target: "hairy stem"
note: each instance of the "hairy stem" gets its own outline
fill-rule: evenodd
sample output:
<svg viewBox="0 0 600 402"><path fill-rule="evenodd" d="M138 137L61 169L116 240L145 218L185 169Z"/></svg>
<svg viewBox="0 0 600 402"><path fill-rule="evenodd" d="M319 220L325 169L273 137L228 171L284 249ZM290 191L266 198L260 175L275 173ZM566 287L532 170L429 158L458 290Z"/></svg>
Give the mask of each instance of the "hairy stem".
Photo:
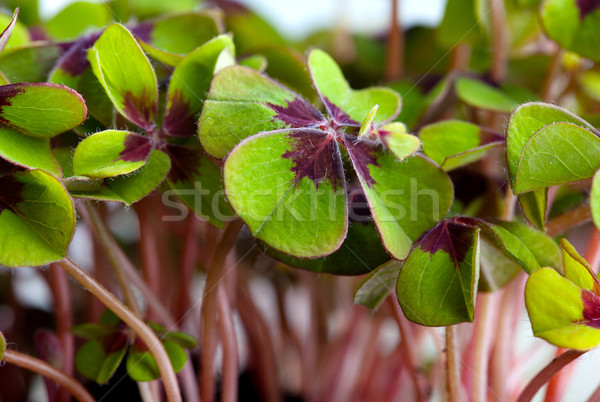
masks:
<svg viewBox="0 0 600 402"><path fill-rule="evenodd" d="M555 358L543 369L535 376L521 393L516 402L529 402L543 386L557 373L563 368L586 352L584 351L568 350L568 351Z"/></svg>
<svg viewBox="0 0 600 402"><path fill-rule="evenodd" d="M167 354L159 339L152 329L151 329L126 306L119 301L116 297L97 282L71 260L67 258L58 263L67 273L81 285L96 297L102 301L105 306L111 310L133 330L143 341L154 358L158 366L165 388L168 400L172 402L181 402L181 396L176 376Z"/></svg>
<svg viewBox="0 0 600 402"><path fill-rule="evenodd" d="M217 318L218 286L225 274L224 267L227 255L232 248L238 233L244 223L239 219L228 223L218 244L207 272L205 287L201 312L203 321L202 354L200 376L200 386L201 398L203 402L211 402L214 400L215 388L215 379L213 367L215 354L217 343Z"/></svg>
<svg viewBox="0 0 600 402"><path fill-rule="evenodd" d="M457 343L457 330L456 326L447 326L446 329L446 390L447 396L446 400L449 402L457 402L461 401L461 387L459 363L460 358Z"/></svg>
<svg viewBox="0 0 600 402"><path fill-rule="evenodd" d="M74 348L74 337L70 330L73 325L73 320L68 279L64 271L56 264L54 263L49 266L49 280L54 302L54 308L56 319L56 329L58 340L60 344L62 356L61 370L68 376L73 376ZM58 399L62 401L68 401L68 396L63 392L59 391Z"/></svg>
<svg viewBox="0 0 600 402"><path fill-rule="evenodd" d="M2 361L30 370L57 383L71 394L76 400L83 402L94 402L95 400L83 386L76 380L72 377L56 369L56 368L45 362L36 358L11 350L6 350L2 357Z"/></svg>

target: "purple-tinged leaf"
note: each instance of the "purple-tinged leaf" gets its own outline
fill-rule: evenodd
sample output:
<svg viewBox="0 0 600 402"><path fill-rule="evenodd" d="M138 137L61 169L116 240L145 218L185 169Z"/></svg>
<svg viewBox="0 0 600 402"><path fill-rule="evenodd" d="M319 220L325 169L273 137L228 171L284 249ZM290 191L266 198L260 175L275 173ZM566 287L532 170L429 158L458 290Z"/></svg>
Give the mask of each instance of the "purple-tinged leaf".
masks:
<svg viewBox="0 0 600 402"><path fill-rule="evenodd" d="M5 175L0 177L0 215L5 210L9 210L14 212L17 204L23 200L21 195L24 188L24 184L18 181L14 175Z"/></svg>
<svg viewBox="0 0 600 402"><path fill-rule="evenodd" d="M151 64L130 31L121 24L113 24L108 27L89 50L87 56L93 71L116 108L121 114L138 126L148 131L154 130L155 125L155 117L157 113L158 102L157 79Z"/></svg>
<svg viewBox="0 0 600 402"><path fill-rule="evenodd" d="M462 223L447 220L441 222L435 227L420 238L417 242L416 246L420 248L423 252L433 254L439 251L447 253L456 266L462 262L472 246L473 232L476 230L470 225L466 225Z"/></svg>
<svg viewBox="0 0 600 402"><path fill-rule="evenodd" d="M297 129L293 130L282 130L258 134L244 140L231 151L225 162L224 179L227 197L234 209L247 224L252 234L275 249L291 255L303 258L314 258L331 254L340 247L346 235L348 224L347 196L340 152L335 139L319 130Z"/></svg>
<svg viewBox="0 0 600 402"><path fill-rule="evenodd" d="M592 292L582 289L581 292L581 296L583 303L583 314L584 320L580 323L593 328L600 329L600 296Z"/></svg>
<svg viewBox="0 0 600 402"><path fill-rule="evenodd" d="M288 102L285 106L268 103L266 105L277 113L272 118L282 121L290 128L311 128L326 124L327 122L324 116L308 102L300 97L298 97Z"/></svg>
<svg viewBox="0 0 600 402"><path fill-rule="evenodd" d="M317 189L321 182L326 182L333 186L334 191L343 186L344 175L342 162L339 156L339 149L335 137L329 134L314 130L306 131L297 130L290 132L289 137L295 139L292 143L291 149L283 154L281 158L288 159L294 162L294 166L290 169L295 173L295 182L300 182L303 178L307 178L312 181Z"/></svg>
<svg viewBox="0 0 600 402"><path fill-rule="evenodd" d="M79 143L74 153L73 160L73 172L75 176L86 176L92 178L106 178L131 173L142 167L145 163L153 148L152 142L146 137L131 132L115 130L107 130L89 136Z"/></svg>
<svg viewBox="0 0 600 402"><path fill-rule="evenodd" d="M579 11L580 20L583 21L586 17L589 14L599 9L600 7L600 1L598 0L576 0L576 4Z"/></svg>
<svg viewBox="0 0 600 402"><path fill-rule="evenodd" d="M7 43L15 26L17 19L18 14L20 9L16 8L14 12L11 22L9 24L3 31L0 35L0 52L3 50Z"/></svg>
<svg viewBox="0 0 600 402"><path fill-rule="evenodd" d="M431 161L419 156L410 157L401 162L390 152L385 151L380 143L368 139L345 135L343 142L367 199L374 219L385 247L391 255L397 259L405 259L408 255L413 241L434 224L445 216L450 207L453 197L452 185L447 175Z"/></svg>
<svg viewBox="0 0 600 402"><path fill-rule="evenodd" d="M125 147L119 154L119 159L125 161L129 162L133 162L146 161L149 155L152 150L152 143L147 137L133 133L131 133L125 137L124 145Z"/></svg>
<svg viewBox="0 0 600 402"><path fill-rule="evenodd" d="M447 220L439 223L436 227L425 234L416 242L415 247L406 260L400 272L397 283L397 294L400 305L408 319L421 325L440 326L473 321L476 291L479 277L479 228L453 221Z"/></svg>
<svg viewBox="0 0 600 402"><path fill-rule="evenodd" d="M75 91L68 87L51 83L20 83L0 86L0 123L16 129L25 134L41 138L49 138L78 126L84 121L87 115L87 110L83 98Z"/></svg>
<svg viewBox="0 0 600 402"><path fill-rule="evenodd" d="M201 162L204 157L199 149L195 150L189 147L175 144L167 144L163 150L170 158L172 162L171 169L169 173L168 179L174 183L183 182L187 180L192 182L194 177L200 175L200 170Z"/></svg>
<svg viewBox="0 0 600 402"><path fill-rule="evenodd" d="M56 65L49 75L49 82L53 82L58 84L67 85L73 89L77 89L78 78L90 64L87 58L88 49L92 47L100 35L100 33L91 33L80 38L74 42L58 61Z"/></svg>

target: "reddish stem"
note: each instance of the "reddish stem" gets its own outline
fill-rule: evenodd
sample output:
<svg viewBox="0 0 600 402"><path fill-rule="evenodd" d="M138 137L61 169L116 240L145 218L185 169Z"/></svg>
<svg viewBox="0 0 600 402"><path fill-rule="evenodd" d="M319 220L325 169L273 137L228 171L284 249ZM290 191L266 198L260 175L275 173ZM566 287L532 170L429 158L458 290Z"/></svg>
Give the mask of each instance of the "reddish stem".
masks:
<svg viewBox="0 0 600 402"><path fill-rule="evenodd" d="M192 284L195 265L198 255L198 228L197 219L195 214L189 214L186 224L184 236L184 245L180 268L179 295L175 313L177 320L182 320L187 313L190 303L190 285Z"/></svg>
<svg viewBox="0 0 600 402"><path fill-rule="evenodd" d="M237 342L231 308L224 286L219 286L217 290L218 294L218 316L219 330L221 338L221 343L223 351L222 384L222 402L233 402L237 401L238 393L238 366L239 362Z"/></svg>
<svg viewBox="0 0 600 402"><path fill-rule="evenodd" d="M39 374L59 384L60 386L69 391L72 396L79 401L84 402L94 402L95 400L81 384L72 377L61 372L49 364L41 360L12 350L6 350L1 360L29 370Z"/></svg>
<svg viewBox="0 0 600 402"><path fill-rule="evenodd" d="M529 402L545 384L564 367L575 360L586 351L568 350L568 351L555 358L543 369L534 377L522 392L516 402Z"/></svg>
<svg viewBox="0 0 600 402"><path fill-rule="evenodd" d="M237 309L247 334L250 349L255 360L260 385L261 395L265 402L276 402L281 400L278 387L277 362L273 337L265 319L256 306L245 281L237 281ZM302 354L299 347L299 354Z"/></svg>
<svg viewBox="0 0 600 402"><path fill-rule="evenodd" d="M244 223L240 219L228 223L220 240L208 270L206 280L201 312L203 321L202 354L200 376L200 382L201 398L203 402L213 402L215 391L215 379L213 367L217 343L217 317L218 287L225 274L224 269L226 257L233 246L238 233Z"/></svg>
<svg viewBox="0 0 600 402"><path fill-rule="evenodd" d="M387 55L385 69L385 77L387 81L391 81L398 80L402 76L403 70L404 36L403 30L400 24L399 17L399 8L398 6L399 0L391 0L391 11L390 18L391 24L387 42Z"/></svg>
<svg viewBox="0 0 600 402"><path fill-rule="evenodd" d="M402 350L403 358L406 362L411 379L417 395L417 401L426 401L427 399L425 389L425 385L422 378L419 374L419 366L416 355L418 349L410 327L403 314L395 296L388 296L388 304L391 306L394 318L397 323L401 338L400 345L399 345Z"/></svg>
<svg viewBox="0 0 600 402"><path fill-rule="evenodd" d="M67 276L63 269L54 262L49 268L49 276L50 286L53 296L56 321L56 330L61 349L62 355L61 369L67 376L73 376L74 348L74 338L70 331L73 324L69 285ZM68 401L69 397L67 390L63 388L59 392L58 397L60 401Z"/></svg>

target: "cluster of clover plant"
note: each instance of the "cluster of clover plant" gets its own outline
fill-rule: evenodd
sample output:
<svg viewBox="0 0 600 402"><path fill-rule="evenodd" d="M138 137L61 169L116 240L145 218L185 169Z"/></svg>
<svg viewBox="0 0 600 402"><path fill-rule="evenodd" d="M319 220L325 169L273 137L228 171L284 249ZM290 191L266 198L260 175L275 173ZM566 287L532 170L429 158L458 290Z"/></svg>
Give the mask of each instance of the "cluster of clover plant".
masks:
<svg viewBox="0 0 600 402"><path fill-rule="evenodd" d="M0 359L10 364L0 368L0 397L26 398L13 364L43 375L49 400L89 400L127 391L144 400L194 401L279 400L289 395L308 400L397 400L399 395L423 401L438 393L445 400L530 400L547 381L546 401L560 400L570 379L570 361L600 344L600 232L600 96L600 4L590 0L449 0L439 27L403 29L393 17L386 40L352 34L344 27L317 33L300 43L289 43L255 13L234 2L112 0L101 4L74 2L48 21L39 19L37 2L8 0L0 21L0 263L7 268L41 267L53 293L55 320L51 329L25 327L19 320L0 330ZM535 378L524 375L531 359L517 355L516 326L525 305L534 335L563 349ZM77 226L93 234L93 266L83 269L67 255ZM273 290L277 323L268 323L251 288L257 281ZM110 224L124 215L137 217L140 238L124 240ZM391 320L400 336L391 351L383 351L379 341L385 321ZM0 275L0 302L26 316L11 295L10 275ZM298 327L289 298L303 293L310 319ZM428 339L440 345L437 354L425 353ZM202 276L205 291L194 292L193 281ZM240 361L240 344L245 344L245 364ZM445 338L437 331L426 327L445 327ZM252 387L240 380L251 374ZM241 324L244 342L234 326ZM219 370L214 366L220 346Z"/></svg>

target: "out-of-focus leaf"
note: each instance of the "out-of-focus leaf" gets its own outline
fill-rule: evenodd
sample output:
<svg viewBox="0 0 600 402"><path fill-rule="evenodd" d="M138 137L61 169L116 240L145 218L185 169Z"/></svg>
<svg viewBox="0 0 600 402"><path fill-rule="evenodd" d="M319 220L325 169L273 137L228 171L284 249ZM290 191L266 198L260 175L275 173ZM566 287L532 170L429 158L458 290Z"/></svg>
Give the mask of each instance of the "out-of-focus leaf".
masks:
<svg viewBox="0 0 600 402"><path fill-rule="evenodd" d="M388 295L393 291L398 278L399 272L402 266L402 262L395 260L390 260L373 271L363 279L355 291L354 296L354 303L363 305L369 308L374 309L378 308Z"/></svg>
<svg viewBox="0 0 600 402"><path fill-rule="evenodd" d="M75 216L72 201L59 181L50 175L40 170L33 170L0 176L0 264L10 267L31 266L37 266L47 264L64 258L75 229Z"/></svg>

